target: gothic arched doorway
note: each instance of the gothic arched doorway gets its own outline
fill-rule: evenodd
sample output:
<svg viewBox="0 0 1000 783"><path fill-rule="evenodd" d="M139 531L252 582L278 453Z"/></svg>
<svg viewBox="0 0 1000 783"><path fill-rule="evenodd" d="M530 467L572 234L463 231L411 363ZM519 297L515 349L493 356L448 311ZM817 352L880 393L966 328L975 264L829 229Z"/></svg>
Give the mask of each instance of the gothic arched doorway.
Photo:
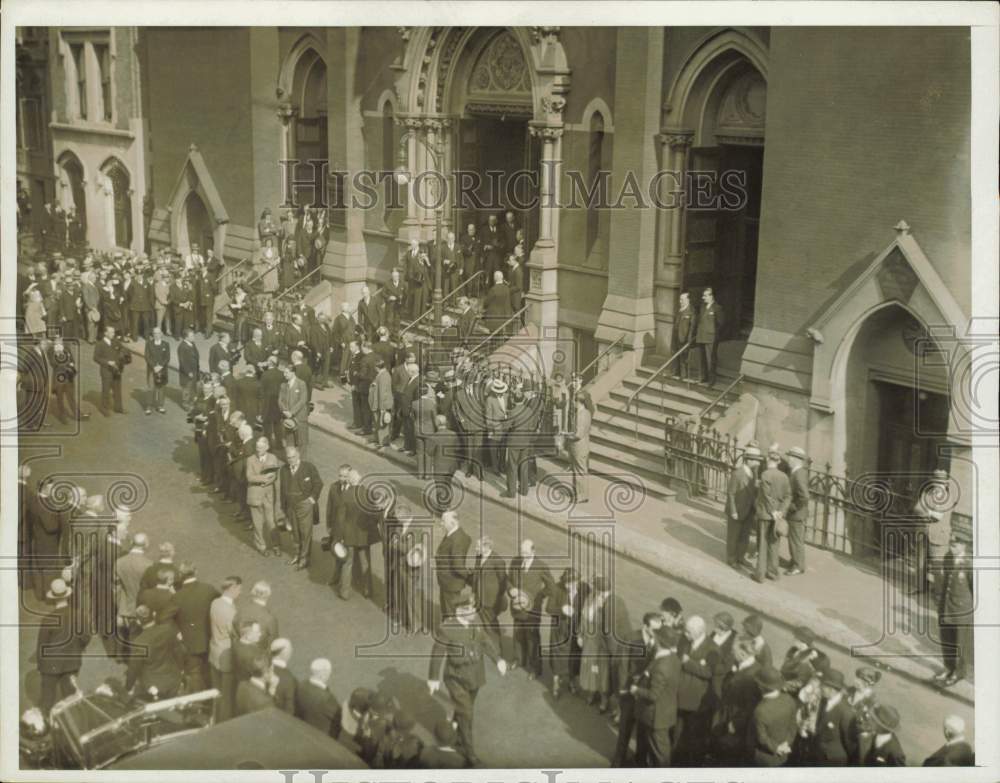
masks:
<svg viewBox="0 0 1000 783"><path fill-rule="evenodd" d="M74 208L85 230L87 219L83 166L74 154L67 152L62 155L59 161L59 180L60 186L59 203L65 211Z"/></svg>
<svg viewBox="0 0 1000 783"><path fill-rule="evenodd" d="M289 158L300 162L295 179L311 180L308 161L313 161L314 168L324 166L328 160L327 109L327 70L325 62L315 48L307 47L299 54L294 68L291 87L291 119L287 129ZM300 206L311 205L314 195L310 186L295 186L295 203Z"/></svg>
<svg viewBox="0 0 1000 783"><path fill-rule="evenodd" d="M476 184L463 203L456 204L454 219L460 228L469 223L482 224L494 213L503 222L503 211L514 211L517 224L524 230L526 252L537 235L537 206L528 206L537 194L540 144L529 132L529 123L534 114L532 83L528 64L521 44L509 30L501 28L482 28L475 31L465 42L450 82L445 110L458 118L452 162L458 171L472 172Z"/></svg>
<svg viewBox="0 0 1000 783"><path fill-rule="evenodd" d="M192 244L198 244L203 254L208 249L214 249L214 241L213 224L205 204L197 192L191 191L186 199L184 207L184 217L188 243L189 248Z"/></svg>
<svg viewBox="0 0 1000 783"><path fill-rule="evenodd" d="M109 233L113 245L117 247L128 248L132 245L132 204L130 180L128 172L120 162L113 160L104 166L102 170L110 186L109 203L110 229Z"/></svg>

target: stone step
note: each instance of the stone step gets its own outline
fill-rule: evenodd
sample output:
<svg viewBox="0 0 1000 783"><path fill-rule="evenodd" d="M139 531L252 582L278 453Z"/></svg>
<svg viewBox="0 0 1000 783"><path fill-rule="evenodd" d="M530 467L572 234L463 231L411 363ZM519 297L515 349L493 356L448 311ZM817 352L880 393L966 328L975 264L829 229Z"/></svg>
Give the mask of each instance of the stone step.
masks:
<svg viewBox="0 0 1000 783"><path fill-rule="evenodd" d="M654 460L643 455L636 455L614 447L610 447L592 441L590 455L590 468L593 473L627 483L632 486L636 487L650 496L663 499L674 497L677 491L671 489L663 472L662 460Z"/></svg>
<svg viewBox="0 0 1000 783"><path fill-rule="evenodd" d="M682 416L689 415L689 409L674 408L672 403L668 401L663 409L657 404L653 405L641 403L637 406L627 406L625 400L618 396L612 395L597 404L598 409L617 414L617 418L631 422L638 421L647 423L661 430L666 422L666 416ZM705 423L714 422L721 412L713 409L704 419Z"/></svg>
<svg viewBox="0 0 1000 783"><path fill-rule="evenodd" d="M633 430L631 436L625 435L613 428L607 428L592 426L590 435L592 443L597 442L622 452L646 457L652 460L662 460L664 453L662 431L658 442L651 439L635 439Z"/></svg>
<svg viewBox="0 0 1000 783"><path fill-rule="evenodd" d="M668 377L660 376L645 388L649 391L701 403L703 407L715 401L723 391L735 378L724 377L720 374L715 387L710 389L704 385L693 382L689 383ZM623 385L632 392L652 376L653 370L641 367L623 381ZM734 389L727 392L719 406L730 404L738 400L739 395Z"/></svg>
<svg viewBox="0 0 1000 783"><path fill-rule="evenodd" d="M618 442L622 448L626 448L636 440L636 432L638 432L638 441L657 444L662 448L664 437L663 425L655 426L641 420L627 419L620 413L603 410L598 408L593 419L592 432L600 430L605 434L618 438Z"/></svg>
<svg viewBox="0 0 1000 783"><path fill-rule="evenodd" d="M647 389L639 393L632 403L633 408L638 404L639 409L644 409L656 414L682 415L697 416L710 403L702 404L688 400L664 396L651 392ZM634 391L619 387L610 392L609 398L617 401L626 404ZM710 420L720 415L724 410L724 406L720 403L708 413L705 419Z"/></svg>

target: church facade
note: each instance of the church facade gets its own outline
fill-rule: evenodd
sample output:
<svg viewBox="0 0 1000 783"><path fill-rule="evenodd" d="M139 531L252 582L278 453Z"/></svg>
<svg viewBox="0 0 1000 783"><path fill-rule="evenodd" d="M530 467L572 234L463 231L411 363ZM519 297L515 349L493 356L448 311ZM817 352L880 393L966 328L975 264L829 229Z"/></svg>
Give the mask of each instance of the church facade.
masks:
<svg viewBox="0 0 1000 783"><path fill-rule="evenodd" d="M336 203L323 271L339 299L355 300L362 285L382 285L407 245L512 210L527 239L529 323L538 339L573 339L579 367L612 343L628 363L669 357L679 293L712 288L727 317L719 363L757 402L756 439L801 447L835 472L922 475L943 464L961 484L969 483L968 426L953 379L971 313L970 42L962 28L432 27L300 28L141 28L134 48L142 80L142 114L149 130L150 244L184 247L196 241L235 262L255 254L257 221L266 207L276 212L291 194L308 203L316 181ZM417 191L432 180L420 174L473 172L479 189L492 172L519 172L532 199L520 200L515 186L481 208L458 200L454 187L437 200ZM355 204L332 172L393 172L373 187L374 203ZM570 204L580 183L607 197L607 207Z"/></svg>

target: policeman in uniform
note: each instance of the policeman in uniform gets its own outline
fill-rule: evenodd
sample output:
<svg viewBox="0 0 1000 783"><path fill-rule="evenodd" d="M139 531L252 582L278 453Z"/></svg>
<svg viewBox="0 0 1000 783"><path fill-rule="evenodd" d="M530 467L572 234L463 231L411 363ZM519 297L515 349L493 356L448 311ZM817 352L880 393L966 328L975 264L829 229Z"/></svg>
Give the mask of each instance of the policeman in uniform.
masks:
<svg viewBox="0 0 1000 783"><path fill-rule="evenodd" d="M479 618L472 589L466 585L459 595L454 615L443 620L436 635L429 670L428 687L432 695L438 691L443 680L455 706L454 718L463 751L470 765L476 766L481 763L474 751L473 732L474 703L477 692L485 683L485 655L494 660L502 677L507 673L507 663L500 654L498 640L492 638Z"/></svg>

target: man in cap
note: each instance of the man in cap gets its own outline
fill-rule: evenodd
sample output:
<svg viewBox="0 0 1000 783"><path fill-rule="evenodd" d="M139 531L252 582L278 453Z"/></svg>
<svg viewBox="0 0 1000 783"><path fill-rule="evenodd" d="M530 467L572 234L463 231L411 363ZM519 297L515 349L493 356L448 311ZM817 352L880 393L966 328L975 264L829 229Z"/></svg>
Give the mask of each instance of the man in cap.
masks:
<svg viewBox="0 0 1000 783"><path fill-rule="evenodd" d="M806 568L805 553L805 528L808 517L810 495L809 480L808 457L802 448L796 446L786 451L786 458L789 468L789 479L791 491L791 499L787 515L789 548L791 559L791 565L785 572L786 577L805 573Z"/></svg>
<svg viewBox="0 0 1000 783"><path fill-rule="evenodd" d="M486 682L484 657L488 656L495 661L501 676L506 675L507 667L495 641L478 621L474 595L472 589L466 585L457 600L453 616L443 619L432 650L427 686L432 695L439 690L442 680L452 699L455 709L454 715L462 749L469 764L474 766L481 763L475 753L473 724L475 696Z"/></svg>
<svg viewBox="0 0 1000 783"><path fill-rule="evenodd" d="M845 684L843 673L835 669L828 669L820 675L822 694L813 740L806 754L806 760L819 766L847 766L857 755L857 734L856 717L844 695Z"/></svg>
<svg viewBox="0 0 1000 783"><path fill-rule="evenodd" d="M756 496L757 473L762 457L759 448L749 445L745 450L741 461L732 469L728 480L726 506L727 527L726 544L726 557L728 565L737 569L741 567L746 553L754 517L754 507Z"/></svg>
<svg viewBox="0 0 1000 783"><path fill-rule="evenodd" d="M975 766L975 761L974 751L965 736L965 722L960 716L952 714L945 718L943 724L944 744L923 762L923 766Z"/></svg>
<svg viewBox="0 0 1000 783"><path fill-rule="evenodd" d="M867 752L859 761L859 765L867 767L900 766L906 766L906 757L901 745L895 733L898 728L900 721L899 713L894 707L884 704L877 704L872 711L871 716L874 726L874 735Z"/></svg>
<svg viewBox="0 0 1000 783"><path fill-rule="evenodd" d="M966 537L956 530L952 532L949 554L944 560L943 579L938 605L938 616L944 670L933 678L944 687L950 687L966 677L972 663L974 608L972 565L967 556L968 543Z"/></svg>
<svg viewBox="0 0 1000 783"><path fill-rule="evenodd" d="M791 499L791 490L788 478L778 467L781 458L779 452L773 449L768 452L766 466L759 479L755 501L755 515L757 522L758 546L758 558L754 580L763 584L765 577L776 581L780 578L779 571L779 548L781 535L779 531L787 512Z"/></svg>
<svg viewBox="0 0 1000 783"><path fill-rule="evenodd" d="M798 730L796 701L783 688L783 681L779 672L770 665L759 670L755 678L761 692L761 699L754 711L747 736L749 754L755 766L772 767L783 766L787 761Z"/></svg>
<svg viewBox="0 0 1000 783"><path fill-rule="evenodd" d="M36 650L36 660L41 682L40 707L46 717L55 703L73 694L77 689L75 680L82 666L82 656L91 637L76 632L69 600L73 591L62 578L52 581L45 597L54 604L53 610L39 628Z"/></svg>
<svg viewBox="0 0 1000 783"><path fill-rule="evenodd" d="M671 762L671 734L677 722L677 704L681 675L681 664L677 654L679 635L675 629L662 627L652 632L655 648L650 660L640 676L629 685L629 692L636 700L637 726L635 765L639 767L668 767Z"/></svg>

